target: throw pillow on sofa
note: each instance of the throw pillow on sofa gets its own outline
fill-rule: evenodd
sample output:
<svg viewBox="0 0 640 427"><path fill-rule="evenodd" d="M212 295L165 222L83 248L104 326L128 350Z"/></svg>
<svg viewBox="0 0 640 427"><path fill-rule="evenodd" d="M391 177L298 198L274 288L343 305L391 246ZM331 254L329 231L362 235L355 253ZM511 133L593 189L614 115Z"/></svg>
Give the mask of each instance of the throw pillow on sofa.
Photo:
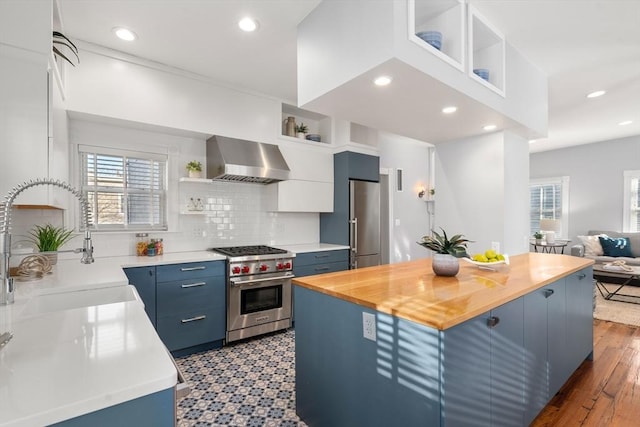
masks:
<svg viewBox="0 0 640 427"><path fill-rule="evenodd" d="M631 250L629 238L626 237L622 238L614 238L606 236L598 236L605 256L618 257L633 257Z"/></svg>
<svg viewBox="0 0 640 427"><path fill-rule="evenodd" d="M577 236L583 246L584 246L585 250L584 256L602 256L604 253L603 248L600 242L599 237L601 236L606 237L605 233L599 235Z"/></svg>

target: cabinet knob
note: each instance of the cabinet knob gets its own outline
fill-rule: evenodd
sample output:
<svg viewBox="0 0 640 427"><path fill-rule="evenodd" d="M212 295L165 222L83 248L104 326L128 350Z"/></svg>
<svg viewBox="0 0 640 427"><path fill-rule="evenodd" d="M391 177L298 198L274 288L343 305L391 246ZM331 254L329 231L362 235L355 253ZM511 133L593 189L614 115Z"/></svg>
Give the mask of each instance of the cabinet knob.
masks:
<svg viewBox="0 0 640 427"><path fill-rule="evenodd" d="M545 288L544 293L545 298L549 298L550 296L554 294L554 290L552 289L546 289Z"/></svg>
<svg viewBox="0 0 640 427"><path fill-rule="evenodd" d="M583 273L578 275L578 279L581 280L585 278L586 276L587 275Z"/></svg>
<svg viewBox="0 0 640 427"><path fill-rule="evenodd" d="M487 326L491 328L497 326L500 321L499 317L493 316L492 316L487 319Z"/></svg>

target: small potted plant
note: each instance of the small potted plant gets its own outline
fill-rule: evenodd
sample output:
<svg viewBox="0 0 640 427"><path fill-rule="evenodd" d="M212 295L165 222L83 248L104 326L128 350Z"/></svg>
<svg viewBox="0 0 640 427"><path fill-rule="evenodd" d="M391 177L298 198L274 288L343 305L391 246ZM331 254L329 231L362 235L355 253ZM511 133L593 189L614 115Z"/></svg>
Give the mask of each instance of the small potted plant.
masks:
<svg viewBox="0 0 640 427"><path fill-rule="evenodd" d="M53 252L58 251L61 246L74 237L73 234L73 230L68 230L63 227L55 227L49 223L43 226L37 225L29 232L29 239L37 248L41 252ZM54 254L44 254L49 258L51 266L57 264L57 254L53 253Z"/></svg>
<svg viewBox="0 0 640 427"><path fill-rule="evenodd" d="M432 267L435 274L439 276L455 276L459 270L459 258L468 256L466 246L469 240L464 238L462 234L457 234L449 238L444 230L441 227L442 235L432 230L432 236L423 236L421 241L416 243L435 252L432 262Z"/></svg>
<svg viewBox="0 0 640 427"><path fill-rule="evenodd" d="M297 137L305 140L306 134L308 131L308 127L303 123L299 124L301 125L296 125L296 129Z"/></svg>
<svg viewBox="0 0 640 427"><path fill-rule="evenodd" d="M533 236L535 240L535 243L539 245L540 244L542 243L542 239L544 238L544 234L540 231L536 231Z"/></svg>
<svg viewBox="0 0 640 427"><path fill-rule="evenodd" d="M188 172L190 178L201 178L202 166L200 162L195 160L188 163L187 162L186 168Z"/></svg>

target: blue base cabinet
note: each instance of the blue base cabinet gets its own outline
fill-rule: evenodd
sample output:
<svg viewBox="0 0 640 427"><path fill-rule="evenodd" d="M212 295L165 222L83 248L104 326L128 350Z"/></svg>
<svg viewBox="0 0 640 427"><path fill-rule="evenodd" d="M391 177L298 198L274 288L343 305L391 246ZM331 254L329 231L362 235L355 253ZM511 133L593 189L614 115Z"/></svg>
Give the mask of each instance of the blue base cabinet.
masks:
<svg viewBox="0 0 640 427"><path fill-rule="evenodd" d="M88 426L97 427L128 426L145 427L174 427L176 418L175 403L175 390L171 388L109 407L52 425L58 427L84 427Z"/></svg>
<svg viewBox="0 0 640 427"><path fill-rule="evenodd" d="M303 421L312 426L387 426L391 425L456 426L527 426L584 360L592 357L593 343L592 294L592 268L586 268L448 329L441 331L295 285L296 327L296 411ZM363 337L362 312L375 314L377 341L371 341Z"/></svg>
<svg viewBox="0 0 640 427"><path fill-rule="evenodd" d="M204 262L163 265L155 267L138 267L125 269L129 282L135 286L142 298L147 312L165 346L173 353L180 351L180 355L189 354L185 349L194 348L196 352L202 349L198 346L214 343L213 347L221 347L226 331L226 285L224 261L208 261Z"/></svg>
<svg viewBox="0 0 640 427"><path fill-rule="evenodd" d="M332 272L348 270L348 262L349 252L347 248L342 250L322 251L297 254L294 261L293 270L295 276L299 277Z"/></svg>

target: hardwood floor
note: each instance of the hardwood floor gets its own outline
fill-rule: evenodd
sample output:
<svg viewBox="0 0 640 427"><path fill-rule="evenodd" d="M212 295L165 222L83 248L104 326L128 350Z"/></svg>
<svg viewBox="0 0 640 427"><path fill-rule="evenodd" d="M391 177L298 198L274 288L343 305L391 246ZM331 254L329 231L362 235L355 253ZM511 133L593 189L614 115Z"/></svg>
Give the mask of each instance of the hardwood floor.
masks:
<svg viewBox="0 0 640 427"><path fill-rule="evenodd" d="M533 422L531 426L606 426L623 427L640 425L640 328L606 321L594 320L594 361L585 361Z"/></svg>

